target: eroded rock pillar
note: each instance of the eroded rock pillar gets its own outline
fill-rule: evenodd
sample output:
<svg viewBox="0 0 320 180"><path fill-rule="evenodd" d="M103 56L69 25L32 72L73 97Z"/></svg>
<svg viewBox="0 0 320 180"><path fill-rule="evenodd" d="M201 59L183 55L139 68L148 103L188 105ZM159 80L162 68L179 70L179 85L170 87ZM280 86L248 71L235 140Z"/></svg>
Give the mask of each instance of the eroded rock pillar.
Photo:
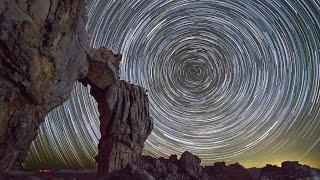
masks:
<svg viewBox="0 0 320 180"><path fill-rule="evenodd" d="M98 108L100 115L100 124L101 138L99 142L98 149L99 151L96 160L98 167L98 174L103 175L122 168L131 163L137 163L144 147L144 143L151 132L153 127L153 121L149 114L149 104L146 90L138 86L125 81L119 80L119 63L121 59L121 55L113 55L112 52L104 48L96 49L94 55L89 64L89 70L87 78L83 83L91 85L91 93L98 103Z"/></svg>
<svg viewBox="0 0 320 180"><path fill-rule="evenodd" d="M145 90L142 88L124 81L119 81L118 83L110 86L101 93L98 93L100 98L97 98L99 106L100 118L101 126L100 124L101 137L98 148L99 152L96 158L98 165L98 173L102 175L123 168L128 164L133 163L137 163L140 155L144 146L144 143L151 132L153 126L151 117L149 115L149 110L148 99Z"/></svg>

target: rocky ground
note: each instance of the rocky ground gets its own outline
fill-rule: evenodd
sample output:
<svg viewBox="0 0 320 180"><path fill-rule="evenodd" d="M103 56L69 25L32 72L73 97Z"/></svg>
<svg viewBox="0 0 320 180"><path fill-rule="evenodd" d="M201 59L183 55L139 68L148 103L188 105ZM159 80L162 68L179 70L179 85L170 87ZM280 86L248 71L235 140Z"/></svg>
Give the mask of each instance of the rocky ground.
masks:
<svg viewBox="0 0 320 180"><path fill-rule="evenodd" d="M161 158L157 159L149 156L144 156L140 157L140 164L134 165L130 164L125 168L115 171L108 175L98 177L96 170L70 171L55 171L43 170L40 172L12 171L8 173L3 173L0 175L0 179L58 179L80 179L78 180L87 179L96 179L119 180L153 180L157 179L162 180L237 180L249 180L268 179L279 180L310 179L315 180L320 179L319 170L310 167L306 165L302 165L297 162L286 161L282 163L281 167L271 165L267 165L262 168L254 168L246 169L238 163L227 165L223 162L217 162L210 166L200 166L201 159L189 152L184 152L179 160L176 155L171 155L169 159Z"/></svg>

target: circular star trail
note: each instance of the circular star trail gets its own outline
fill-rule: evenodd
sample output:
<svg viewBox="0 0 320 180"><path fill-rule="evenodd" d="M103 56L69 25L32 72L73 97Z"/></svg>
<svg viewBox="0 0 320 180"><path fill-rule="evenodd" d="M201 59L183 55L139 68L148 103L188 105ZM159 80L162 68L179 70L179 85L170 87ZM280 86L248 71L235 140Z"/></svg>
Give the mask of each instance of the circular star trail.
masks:
<svg viewBox="0 0 320 180"><path fill-rule="evenodd" d="M115 1L92 0L87 2L88 18L87 28L92 40L92 47L104 46L122 54L121 71L121 78L147 88L150 104L150 113L154 120L154 129L145 145L144 153L156 156L168 156L172 154L180 154L186 150L196 154L202 158L202 162L209 164L220 160L229 161L243 159L261 151L267 156L298 143L304 141L303 147L297 151L295 158L300 160L315 148L319 148L320 134L320 51L320 7L318 1L265 1L261 2L206 0L142 1L137 0ZM97 151L96 146L99 137L98 116L95 103L88 93L88 89L77 85L70 100L61 107L50 113L45 124L41 127L42 132L37 142L33 145L30 159L35 161L41 159L41 155L36 155L41 149L41 144L47 146L55 144L54 154L67 166L71 158L78 158L82 167L87 165L79 158L83 156L91 162ZM64 127L62 119L68 119L71 129ZM80 138L77 134L83 134ZM67 147L61 145L65 143Z"/></svg>

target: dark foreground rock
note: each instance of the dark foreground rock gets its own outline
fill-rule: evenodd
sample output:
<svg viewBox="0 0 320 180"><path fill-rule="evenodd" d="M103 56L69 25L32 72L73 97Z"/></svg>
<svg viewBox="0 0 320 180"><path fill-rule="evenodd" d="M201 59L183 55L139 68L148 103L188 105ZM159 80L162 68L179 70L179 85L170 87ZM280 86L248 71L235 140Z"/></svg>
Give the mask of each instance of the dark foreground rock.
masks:
<svg viewBox="0 0 320 180"><path fill-rule="evenodd" d="M227 165L223 162L217 162L212 166L207 166L203 167L199 164L201 160L196 156L186 152L178 160L176 155L172 155L169 159L160 158L156 159L149 156L142 156L140 159L140 166L138 165L129 164L124 168L112 172L104 176L98 175L95 170L71 171L62 171L50 172L52 171L36 172L12 171L13 172L0 173L0 179L16 179L20 180L31 179L46 179L67 180L71 179L78 180L96 179L101 180L248 180L252 179L257 180L298 180L296 179L305 180L316 180L320 178L319 170L305 165L302 165L296 162L283 162L281 167L267 165L262 168L255 168L245 169L239 163Z"/></svg>
<svg viewBox="0 0 320 180"><path fill-rule="evenodd" d="M290 180L299 179L305 179L309 178L309 179L313 178L313 174L314 176L312 169L308 166L299 164L298 161L285 161L284 163L283 161L281 167L279 167L271 165L266 165L266 167L262 168L261 171L260 178L263 179L270 179L277 180L286 179Z"/></svg>
<svg viewBox="0 0 320 180"><path fill-rule="evenodd" d="M184 152L178 160L176 155L171 155L169 159L160 158L156 159L149 156L143 156L141 159L141 168L146 170L149 173L156 179L177 180L186 180L201 179L205 180L222 179L226 180L230 179L248 179L248 180L252 179L251 175L246 171L244 167L239 164L233 164L226 166L224 162L216 163L212 166L206 166L204 167L200 165L201 159L195 155L189 152Z"/></svg>

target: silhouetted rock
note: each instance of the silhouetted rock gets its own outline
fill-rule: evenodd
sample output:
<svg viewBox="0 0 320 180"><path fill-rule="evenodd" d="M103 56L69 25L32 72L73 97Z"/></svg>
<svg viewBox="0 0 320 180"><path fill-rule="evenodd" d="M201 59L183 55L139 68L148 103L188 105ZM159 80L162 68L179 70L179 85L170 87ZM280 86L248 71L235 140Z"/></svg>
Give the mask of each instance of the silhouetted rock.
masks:
<svg viewBox="0 0 320 180"><path fill-rule="evenodd" d="M183 153L182 154L180 160L180 166L185 172L187 174L192 177L196 178L201 176L202 172L202 166L200 166L201 160L200 158L187 151Z"/></svg>
<svg viewBox="0 0 320 180"><path fill-rule="evenodd" d="M256 180L260 178L261 173L261 169L259 168L253 167L255 168L251 168L247 169L248 173L251 175L254 180Z"/></svg>
<svg viewBox="0 0 320 180"><path fill-rule="evenodd" d="M276 180L285 179L304 179L311 178L313 177L311 169L309 166L299 164L298 161L286 161L282 163L281 167L274 166L270 165L266 165L266 167L262 168L261 173L260 179L272 179Z"/></svg>
<svg viewBox="0 0 320 180"><path fill-rule="evenodd" d="M248 173L244 167L237 163L226 166L225 162L217 162L212 166L205 166L204 169L204 173L206 173L210 178L208 179L221 179L226 180L237 179L242 180L249 179L247 180L253 179L251 175Z"/></svg>
<svg viewBox="0 0 320 180"><path fill-rule="evenodd" d="M87 58L90 54L89 41L85 30L86 18L84 0L70 1L55 0L57 1L41 0L26 1L20 0L2 0L0 4L0 170L10 170L18 167L25 158L31 142L36 138L38 126L43 120L48 111L63 103L69 96L76 80L85 76L87 72L88 64Z"/></svg>
<svg viewBox="0 0 320 180"><path fill-rule="evenodd" d="M218 162L211 166L207 166L203 168L200 164L201 163L201 159L195 155L189 152L184 152L178 160L176 155L171 155L169 159L160 158L156 159L150 156L141 156L141 168L144 169L154 177L157 179L176 180L183 180L200 179L204 180L219 179L252 179L249 173L239 164L234 164L226 166L224 162Z"/></svg>
<svg viewBox="0 0 320 180"><path fill-rule="evenodd" d="M140 159L140 163L134 164L129 164L124 168L112 172L105 176L98 176L95 170L72 171L71 170L40 172L13 171L4 173L0 171L0 179L4 179L23 180L28 179L69 180L69 179L78 180L96 179L101 180L230 180L228 179L237 180L248 179L275 180L282 179L280 180L295 179L315 179L315 180L320 178L320 174L316 173L320 169L311 168L311 175L301 172L300 167L309 169L308 166L304 166L289 162L289 164L284 163L284 168L270 165L268 165L262 169L258 168L251 168L246 170L238 163L226 166L224 162L218 162L211 166L204 167L201 175L194 177L189 174L180 166L182 160L174 158L177 156L173 154L169 159L161 158L156 159L150 156L142 156ZM259 176L261 172L270 174L270 176ZM255 173L252 177L246 173ZM287 171L288 167L293 168Z"/></svg>

